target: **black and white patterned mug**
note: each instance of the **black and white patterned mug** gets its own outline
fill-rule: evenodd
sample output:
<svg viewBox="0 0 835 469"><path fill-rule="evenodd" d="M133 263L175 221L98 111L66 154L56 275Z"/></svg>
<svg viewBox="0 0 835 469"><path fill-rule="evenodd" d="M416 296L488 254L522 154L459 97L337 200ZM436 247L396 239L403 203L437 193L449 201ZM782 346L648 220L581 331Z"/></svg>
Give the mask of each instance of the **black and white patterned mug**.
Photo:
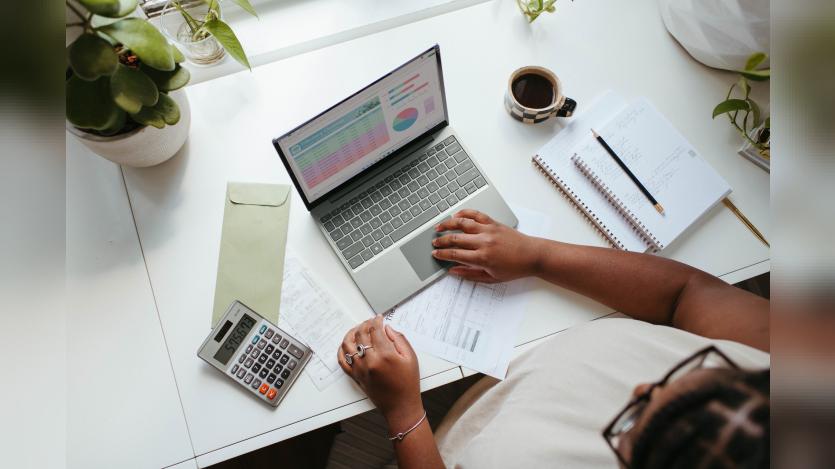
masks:
<svg viewBox="0 0 835 469"><path fill-rule="evenodd" d="M554 117L570 117L573 113L577 106L577 102L563 94L562 86L558 77L552 72L544 67L532 66L527 66L518 69L511 74L505 96L505 106L512 117L524 123L538 123Z"/></svg>

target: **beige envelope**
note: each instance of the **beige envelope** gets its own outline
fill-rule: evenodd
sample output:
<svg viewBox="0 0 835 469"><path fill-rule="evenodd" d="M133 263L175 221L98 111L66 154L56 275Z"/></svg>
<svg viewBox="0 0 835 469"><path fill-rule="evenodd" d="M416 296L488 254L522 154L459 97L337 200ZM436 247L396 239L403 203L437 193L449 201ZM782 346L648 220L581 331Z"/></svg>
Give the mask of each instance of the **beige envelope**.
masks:
<svg viewBox="0 0 835 469"><path fill-rule="evenodd" d="M212 320L213 327L234 300L239 300L276 325L278 320L291 196L289 185L242 183L229 182L227 188Z"/></svg>

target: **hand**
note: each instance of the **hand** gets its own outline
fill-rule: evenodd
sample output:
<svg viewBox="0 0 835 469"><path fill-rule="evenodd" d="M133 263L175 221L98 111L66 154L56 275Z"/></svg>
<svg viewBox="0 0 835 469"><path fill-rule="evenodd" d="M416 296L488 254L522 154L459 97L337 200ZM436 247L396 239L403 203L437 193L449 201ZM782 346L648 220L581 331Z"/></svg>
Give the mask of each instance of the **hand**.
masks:
<svg viewBox="0 0 835 469"><path fill-rule="evenodd" d="M439 224L436 228L436 232L453 231L462 232L447 234L433 240L433 256L438 259L456 262L462 265L452 267L449 272L469 280L488 283L501 282L535 274L538 263L541 240L524 234L512 228L495 221L485 214L475 210L465 209Z"/></svg>
<svg viewBox="0 0 835 469"><path fill-rule="evenodd" d="M337 359L344 372L353 378L354 380L383 414L393 432L399 432L416 422L424 414L420 394L418 361L415 353L405 336L384 323L381 315L364 322L348 331L339 350ZM357 343L374 347L367 349L363 357L353 355L353 363L349 366L344 355L357 353Z"/></svg>

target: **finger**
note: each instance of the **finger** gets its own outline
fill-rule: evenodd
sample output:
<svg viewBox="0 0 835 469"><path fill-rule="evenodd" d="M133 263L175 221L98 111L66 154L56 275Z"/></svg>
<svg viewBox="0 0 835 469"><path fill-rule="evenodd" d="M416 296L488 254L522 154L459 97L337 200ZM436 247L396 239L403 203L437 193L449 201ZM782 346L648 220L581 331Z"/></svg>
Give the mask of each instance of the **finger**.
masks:
<svg viewBox="0 0 835 469"><path fill-rule="evenodd" d="M370 334L371 320L366 320L356 329L355 338L357 345L361 344L367 346L372 346Z"/></svg>
<svg viewBox="0 0 835 469"><path fill-rule="evenodd" d="M409 356L416 357L415 353L411 345L403 334L393 329L390 325L386 325L385 329L387 336L391 339L397 353L403 356Z"/></svg>
<svg viewBox="0 0 835 469"><path fill-rule="evenodd" d="M467 280L471 280L476 282L489 283L496 283L498 280L482 269L477 267L463 266L457 266L450 268L449 273L463 278Z"/></svg>
<svg viewBox="0 0 835 469"><path fill-rule="evenodd" d="M378 348L381 352L386 351L393 351L394 347L392 342L385 333L384 315L378 315L373 321L373 326L371 330L372 342L376 348Z"/></svg>
<svg viewBox="0 0 835 469"><path fill-rule="evenodd" d="M344 353L340 347L337 351L337 361L342 369L344 373L350 376L352 375L351 370L351 366L347 364L345 358Z"/></svg>
<svg viewBox="0 0 835 469"><path fill-rule="evenodd" d="M477 210L471 209L462 209L453 216L460 218L468 218L474 220L479 223L484 224L494 224L495 222L486 214Z"/></svg>
<svg viewBox="0 0 835 469"><path fill-rule="evenodd" d="M455 249L449 248L451 249L439 249L433 250L432 254L436 259L450 261L469 265L478 266L480 258L476 251L470 250Z"/></svg>
<svg viewBox="0 0 835 469"><path fill-rule="evenodd" d="M356 343L355 339L356 327L349 330L346 334L343 340L341 347L343 353L352 353L356 351Z"/></svg>
<svg viewBox="0 0 835 469"><path fill-rule="evenodd" d="M482 244L478 235L455 232L441 236L433 240L432 245L437 248L449 248L456 247L466 249L477 249Z"/></svg>
<svg viewBox="0 0 835 469"><path fill-rule="evenodd" d="M435 227L437 232L450 231L460 231L471 234L475 234L481 232L485 226L482 224L468 218L454 217L443 221Z"/></svg>

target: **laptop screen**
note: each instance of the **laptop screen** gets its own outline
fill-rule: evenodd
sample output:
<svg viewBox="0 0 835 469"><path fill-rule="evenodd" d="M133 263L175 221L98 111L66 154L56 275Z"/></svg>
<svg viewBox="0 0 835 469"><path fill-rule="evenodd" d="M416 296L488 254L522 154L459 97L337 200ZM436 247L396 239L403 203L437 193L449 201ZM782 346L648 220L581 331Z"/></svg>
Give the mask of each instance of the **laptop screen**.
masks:
<svg viewBox="0 0 835 469"><path fill-rule="evenodd" d="M309 205L446 120L446 107L438 47L435 46L328 110L274 141L287 167L293 174L297 187L301 190Z"/></svg>

